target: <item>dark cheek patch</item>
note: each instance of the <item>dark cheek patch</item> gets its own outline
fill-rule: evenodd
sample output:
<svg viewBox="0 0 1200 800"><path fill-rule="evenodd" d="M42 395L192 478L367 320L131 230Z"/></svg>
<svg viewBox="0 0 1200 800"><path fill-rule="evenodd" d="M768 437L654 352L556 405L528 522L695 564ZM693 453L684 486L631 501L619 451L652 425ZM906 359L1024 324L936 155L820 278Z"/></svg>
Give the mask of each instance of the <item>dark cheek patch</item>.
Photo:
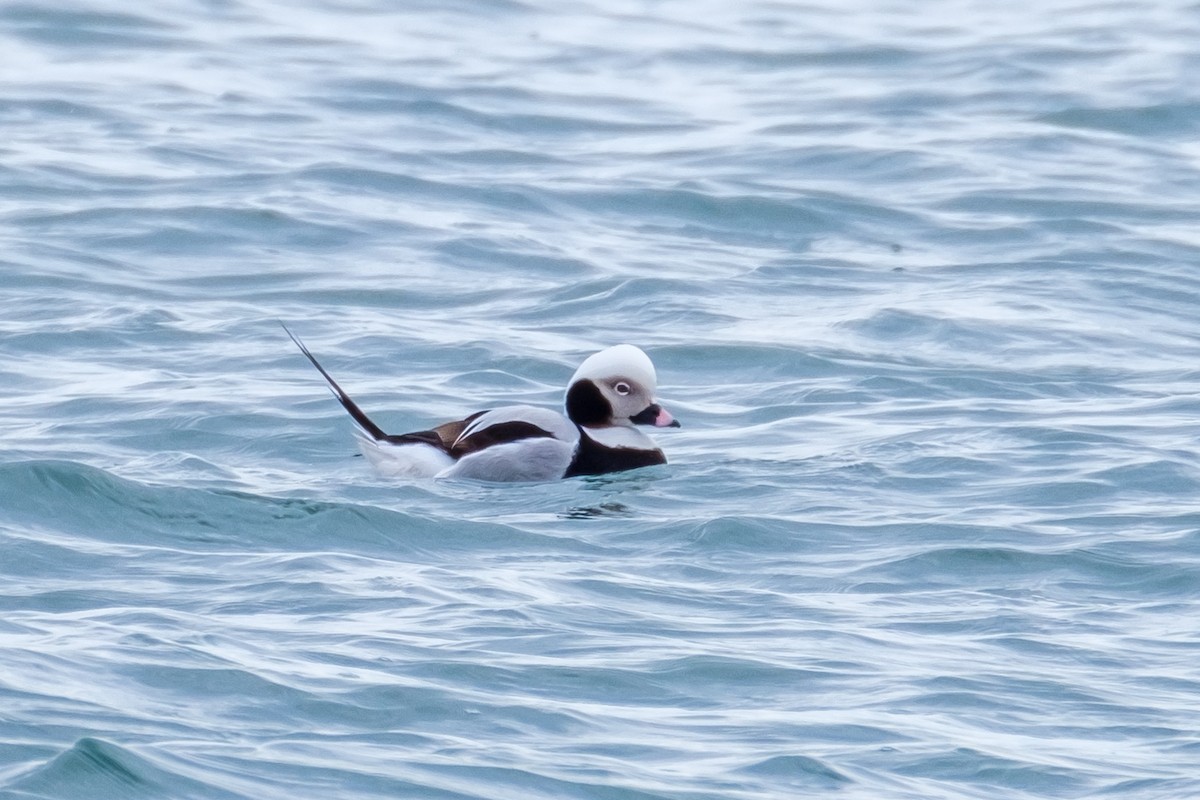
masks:
<svg viewBox="0 0 1200 800"><path fill-rule="evenodd" d="M568 417L578 425L589 426L598 426L610 423L613 415L612 407L596 385L590 380L581 380L571 386L566 396L566 408Z"/></svg>

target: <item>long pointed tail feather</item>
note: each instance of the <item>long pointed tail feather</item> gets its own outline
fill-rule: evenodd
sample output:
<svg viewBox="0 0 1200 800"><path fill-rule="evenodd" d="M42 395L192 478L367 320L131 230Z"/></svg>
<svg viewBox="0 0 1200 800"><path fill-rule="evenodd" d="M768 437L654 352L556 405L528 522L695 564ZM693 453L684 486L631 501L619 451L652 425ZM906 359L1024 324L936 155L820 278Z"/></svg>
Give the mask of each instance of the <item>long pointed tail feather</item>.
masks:
<svg viewBox="0 0 1200 800"><path fill-rule="evenodd" d="M377 441L386 440L391 438L368 417L322 366L297 336L290 331L284 323L280 322L284 330L305 356L326 380L333 394L363 431Z"/></svg>

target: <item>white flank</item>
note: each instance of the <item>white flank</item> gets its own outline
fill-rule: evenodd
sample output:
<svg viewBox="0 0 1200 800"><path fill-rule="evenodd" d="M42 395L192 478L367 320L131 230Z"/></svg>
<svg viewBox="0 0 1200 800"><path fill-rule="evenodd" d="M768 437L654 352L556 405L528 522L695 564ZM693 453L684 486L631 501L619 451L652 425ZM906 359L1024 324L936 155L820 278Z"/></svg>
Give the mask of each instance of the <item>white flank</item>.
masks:
<svg viewBox="0 0 1200 800"><path fill-rule="evenodd" d="M420 443L404 444L392 444L378 441L356 431L356 436L361 452L380 474L387 477L418 478L429 478L435 476L454 463L453 459L441 450L430 445Z"/></svg>
<svg viewBox="0 0 1200 800"><path fill-rule="evenodd" d="M557 480L563 477L572 459L576 443L550 438L540 437L526 439L504 444L498 444L468 455L439 473L436 477L466 479L495 482L536 482Z"/></svg>

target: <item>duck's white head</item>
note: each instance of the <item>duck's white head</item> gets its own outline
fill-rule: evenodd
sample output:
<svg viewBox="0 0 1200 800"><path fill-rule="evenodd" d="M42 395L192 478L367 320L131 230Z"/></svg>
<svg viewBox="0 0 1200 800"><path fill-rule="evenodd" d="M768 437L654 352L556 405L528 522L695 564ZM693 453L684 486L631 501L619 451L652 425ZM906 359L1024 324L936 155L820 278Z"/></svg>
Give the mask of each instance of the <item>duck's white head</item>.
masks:
<svg viewBox="0 0 1200 800"><path fill-rule="evenodd" d="M638 347L628 344L620 344L591 355L579 366L569 383L565 402L568 417L577 424L586 427L631 426L635 424L653 425L659 427L678 427L679 423L656 402L655 397L657 382L655 369L649 357Z"/></svg>

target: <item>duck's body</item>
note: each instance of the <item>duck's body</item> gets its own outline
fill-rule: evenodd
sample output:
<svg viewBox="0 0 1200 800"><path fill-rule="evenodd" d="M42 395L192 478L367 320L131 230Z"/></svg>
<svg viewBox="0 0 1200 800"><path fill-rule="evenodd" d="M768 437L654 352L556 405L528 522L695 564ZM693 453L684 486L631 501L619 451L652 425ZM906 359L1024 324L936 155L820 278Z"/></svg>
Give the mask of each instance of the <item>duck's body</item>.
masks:
<svg viewBox="0 0 1200 800"><path fill-rule="evenodd" d="M474 414L466 419L444 424L428 431L378 438L360 427L358 438L361 450L380 473L394 476L418 478L431 477L460 478L494 481L545 481L563 477L570 464L579 437L577 429L562 415L545 409L528 406L510 406Z"/></svg>
<svg viewBox="0 0 1200 800"><path fill-rule="evenodd" d="M665 455L635 424L678 427L678 423L654 401L656 377L652 363L641 350L631 345L617 345L587 358L573 376L566 395L566 414L522 404L484 411L428 430L396 435L388 434L374 424L294 335L287 333L327 381L334 394L358 425L357 436L362 452L379 472L391 476L414 478L456 478L498 482L545 481L584 475L595 475L666 463Z"/></svg>

